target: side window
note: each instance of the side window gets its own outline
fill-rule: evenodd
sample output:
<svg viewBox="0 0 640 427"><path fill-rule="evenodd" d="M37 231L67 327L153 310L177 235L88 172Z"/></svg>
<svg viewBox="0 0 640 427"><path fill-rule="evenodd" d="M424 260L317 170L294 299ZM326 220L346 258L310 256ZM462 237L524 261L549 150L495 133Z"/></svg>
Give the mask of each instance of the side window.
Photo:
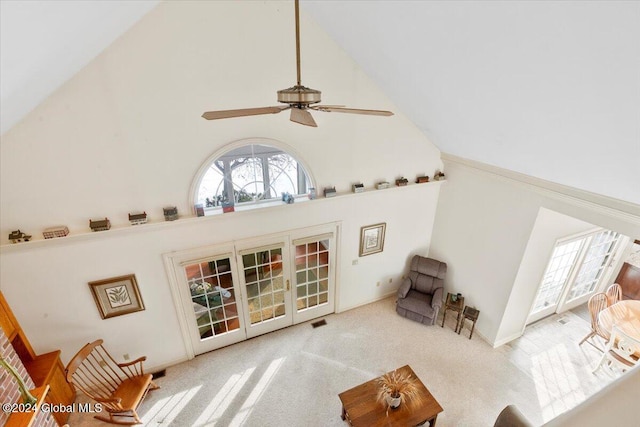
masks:
<svg viewBox="0 0 640 427"><path fill-rule="evenodd" d="M248 144L233 149L218 156L209 164L199 183L194 203L202 205L205 209L205 214L210 214L227 207L254 204L269 205L268 201L281 201L283 192L294 196L306 194L312 186L308 173L304 168L293 156L279 148L263 144Z"/></svg>

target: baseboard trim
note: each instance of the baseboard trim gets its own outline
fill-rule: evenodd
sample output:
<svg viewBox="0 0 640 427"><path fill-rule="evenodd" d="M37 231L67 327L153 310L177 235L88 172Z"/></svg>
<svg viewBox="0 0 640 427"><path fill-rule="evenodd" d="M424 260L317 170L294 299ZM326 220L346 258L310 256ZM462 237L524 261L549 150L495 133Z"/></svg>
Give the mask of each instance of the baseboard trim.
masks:
<svg viewBox="0 0 640 427"><path fill-rule="evenodd" d="M516 333L510 336L497 341L492 344L493 348L496 348L506 344L516 339L520 338L523 334L521 331L520 333Z"/></svg>
<svg viewBox="0 0 640 427"><path fill-rule="evenodd" d="M150 367L145 367L145 372L153 373L161 371L181 363L186 362L190 360L188 357L184 356L169 362L163 364L157 365Z"/></svg>
<svg viewBox="0 0 640 427"><path fill-rule="evenodd" d="M397 289L383 295L372 298L374 299L367 300L358 304L342 308L342 307L336 309L335 313L339 313L360 307L366 305L379 301L389 298L393 296L397 293Z"/></svg>

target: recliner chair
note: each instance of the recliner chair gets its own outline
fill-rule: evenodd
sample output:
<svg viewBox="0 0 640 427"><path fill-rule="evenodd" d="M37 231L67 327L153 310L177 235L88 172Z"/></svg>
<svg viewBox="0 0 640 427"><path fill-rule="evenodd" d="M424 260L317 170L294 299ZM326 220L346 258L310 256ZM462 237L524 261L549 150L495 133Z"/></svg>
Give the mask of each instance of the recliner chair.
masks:
<svg viewBox="0 0 640 427"><path fill-rule="evenodd" d="M434 259L415 255L411 262L409 275L398 290L396 308L397 313L412 320L420 322L426 325L431 325L435 324L440 308L441 310L444 287L444 279L447 269L447 264Z"/></svg>

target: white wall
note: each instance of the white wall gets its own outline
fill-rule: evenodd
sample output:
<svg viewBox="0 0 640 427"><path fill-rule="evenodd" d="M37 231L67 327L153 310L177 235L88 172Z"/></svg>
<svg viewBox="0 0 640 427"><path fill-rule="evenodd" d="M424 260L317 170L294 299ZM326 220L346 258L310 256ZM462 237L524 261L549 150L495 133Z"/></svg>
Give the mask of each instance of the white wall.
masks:
<svg viewBox="0 0 640 427"><path fill-rule="evenodd" d="M514 331L522 328L522 323L516 323L513 312L526 316L531 306L531 298L511 292L523 292L531 294L531 288L538 285L537 281L525 281L517 288L513 288L540 209L544 208L636 238L640 235L640 206L601 197L548 183L449 155L443 155L447 172L447 185L443 187L440 195L429 256L448 262L449 267L445 291L461 292L465 297L465 303L476 306L481 312L477 325L478 332L491 343L498 345ZM547 253L540 256L549 258Z"/></svg>
<svg viewBox="0 0 640 427"><path fill-rule="evenodd" d="M2 248L0 277L3 292L37 351L42 352L58 348L63 350L63 360L67 360L86 342L102 337L114 354L148 355L150 366L161 366L183 360L185 352L162 258L164 253L209 245L336 221L342 221L339 257L337 261L337 312L384 297L396 289L408 259L415 253L427 254L440 184L425 184L314 201L209 217L185 219L174 222L151 224L41 242ZM87 282L132 273L136 276L146 308L144 311L103 320L99 316ZM384 252L358 259L360 226L386 221L387 229ZM351 265L354 258L360 262L355 266Z"/></svg>
<svg viewBox="0 0 640 427"><path fill-rule="evenodd" d="M187 190L201 163L221 145L246 137L270 137L292 146L313 169L318 188L335 184L339 190L348 190L353 182L363 181L368 187L378 180L433 172L440 165L438 150L404 117L343 52L311 21L302 16L302 82L323 92L324 104L344 104L352 107L390 109L399 114L389 117L313 112L318 129L292 124L287 112L273 115L210 121L200 118L203 111L276 105L276 91L295 84L295 50L292 2L167 2L161 4L1 139L2 242L14 226L38 235L45 226L64 224L75 230L87 230L89 218L109 217L114 225L126 224L129 211L145 208L152 216L167 204L176 204L182 214L189 211Z"/></svg>
<svg viewBox="0 0 640 427"><path fill-rule="evenodd" d="M610 425L618 427L638 427L638 411L637 406L638 390L640 386L640 364L626 373L608 384L602 389L575 407L544 424L543 427L556 427L560 426L569 427L577 426L588 427L597 427Z"/></svg>
<svg viewBox="0 0 640 427"><path fill-rule="evenodd" d="M439 151L400 113L388 118L316 112L317 130L289 122L287 114L213 121L201 119L202 111L274 105L277 90L295 84L295 60L292 2L163 2L3 137L0 147L0 226L3 244L0 248L0 286L38 352L61 348L66 361L86 342L101 336L115 354L148 354L150 366L162 366L183 359L185 354L162 260L162 253L341 220L343 226L338 263L338 300L341 311L391 294L398 284L387 279L400 277L411 254L428 253L440 184L424 184L206 218L189 218L188 189L201 163L221 146L242 138L266 137L291 146L311 169L318 189L335 184L339 192L348 192L352 183L361 181L370 189L377 180L392 180L403 175L410 178L442 168ZM329 38L302 15L302 82L323 92L323 103L394 110L394 106ZM136 274L147 310L101 321L86 282L131 273ZM386 221L387 231L384 253L361 258L355 267L351 261L357 259L360 226ZM18 228L40 239L44 227L67 224L72 232L68 238L11 245L5 240L9 232ZM133 229L128 227L127 212L146 210L152 223ZM90 234L87 220L106 217L112 221L112 231ZM175 204L184 218L172 224L162 222L162 206Z"/></svg>

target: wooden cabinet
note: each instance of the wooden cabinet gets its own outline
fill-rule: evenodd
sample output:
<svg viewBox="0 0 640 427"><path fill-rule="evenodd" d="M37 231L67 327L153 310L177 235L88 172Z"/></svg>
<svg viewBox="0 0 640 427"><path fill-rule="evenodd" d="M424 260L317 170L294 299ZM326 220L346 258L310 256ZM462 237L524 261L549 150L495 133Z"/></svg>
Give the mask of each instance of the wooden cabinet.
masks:
<svg viewBox="0 0 640 427"><path fill-rule="evenodd" d="M36 354L1 292L0 293L0 325L17 353L37 388L49 386L45 399L49 403L55 405L69 405L75 401L75 390L65 379L65 369L60 359L60 350L38 355ZM59 425L64 425L69 417L69 411L52 413Z"/></svg>
<svg viewBox="0 0 640 427"><path fill-rule="evenodd" d="M633 299L640 300L640 268L631 264L625 262L616 279L615 283L620 284L622 291L623 299Z"/></svg>
<svg viewBox="0 0 640 427"><path fill-rule="evenodd" d="M37 388L31 391L32 395L37 399L36 408L35 410L22 412L13 412L8 419L5 427L17 427L50 426L53 421L49 419L47 414L41 412L41 407L47 396L49 391L49 387L45 385Z"/></svg>

